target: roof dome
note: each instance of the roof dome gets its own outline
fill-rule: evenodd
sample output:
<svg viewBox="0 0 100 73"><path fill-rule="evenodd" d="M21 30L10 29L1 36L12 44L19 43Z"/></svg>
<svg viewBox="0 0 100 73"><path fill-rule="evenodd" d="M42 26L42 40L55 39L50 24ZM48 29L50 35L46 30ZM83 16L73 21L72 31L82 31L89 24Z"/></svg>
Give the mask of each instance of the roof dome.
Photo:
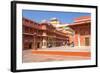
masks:
<svg viewBox="0 0 100 73"><path fill-rule="evenodd" d="M51 22L53 20L58 20L58 19L54 17L55 18L51 18Z"/></svg>

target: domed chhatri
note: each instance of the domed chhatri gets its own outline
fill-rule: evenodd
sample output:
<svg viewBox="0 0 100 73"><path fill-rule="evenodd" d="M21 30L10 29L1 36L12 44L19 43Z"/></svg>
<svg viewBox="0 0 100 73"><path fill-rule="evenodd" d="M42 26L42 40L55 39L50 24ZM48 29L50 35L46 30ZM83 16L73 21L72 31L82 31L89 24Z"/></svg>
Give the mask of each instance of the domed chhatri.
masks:
<svg viewBox="0 0 100 73"><path fill-rule="evenodd" d="M60 24L60 22L57 18L53 17L55 18L51 18L50 21L51 24L54 25Z"/></svg>

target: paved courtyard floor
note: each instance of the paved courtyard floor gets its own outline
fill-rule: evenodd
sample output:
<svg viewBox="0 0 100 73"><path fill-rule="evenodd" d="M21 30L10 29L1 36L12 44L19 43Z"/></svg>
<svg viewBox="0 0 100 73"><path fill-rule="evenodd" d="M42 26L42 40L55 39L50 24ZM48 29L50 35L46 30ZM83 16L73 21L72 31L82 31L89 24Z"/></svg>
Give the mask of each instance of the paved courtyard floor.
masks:
<svg viewBox="0 0 100 73"><path fill-rule="evenodd" d="M71 60L69 61L82 60L86 60L90 59L90 56L84 56L86 57L82 56L74 56L66 55L62 55L58 54L60 55L56 54L58 55L54 54L56 55L46 54L37 53L39 54L35 53L32 52L35 51L35 50L23 50L22 57L22 59L23 63L36 62L43 62L56 61L64 61L64 60L68 61ZM36 50L37 51L35 52L40 51L58 51L71 52L90 52L90 48L88 47L79 47L81 48L75 47L77 48L73 47L75 48L69 47L61 46L63 47L57 47L42 49Z"/></svg>

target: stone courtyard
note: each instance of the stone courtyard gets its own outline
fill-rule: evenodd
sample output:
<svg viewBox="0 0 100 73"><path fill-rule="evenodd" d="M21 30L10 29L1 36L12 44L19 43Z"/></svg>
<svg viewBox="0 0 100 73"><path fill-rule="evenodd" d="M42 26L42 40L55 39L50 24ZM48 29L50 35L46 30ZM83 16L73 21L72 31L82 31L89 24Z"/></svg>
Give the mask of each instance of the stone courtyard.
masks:
<svg viewBox="0 0 100 73"><path fill-rule="evenodd" d="M65 54L72 52L80 52L81 55L81 52L90 52L90 48L88 47L68 47L62 46L60 47L55 47L42 49L34 50L30 49L32 50L23 50L22 57L22 59L23 63L38 62L42 62L57 61L65 61L63 60L69 61L82 60L86 60L90 59L90 56L79 56L69 55L55 54L57 53L54 54L50 53L52 54L48 54L48 53L54 51L52 52L57 51L55 52L62 51L67 53ZM38 51L42 51L42 53L35 53L36 52L40 52ZM47 51L47 53L43 53L43 52Z"/></svg>

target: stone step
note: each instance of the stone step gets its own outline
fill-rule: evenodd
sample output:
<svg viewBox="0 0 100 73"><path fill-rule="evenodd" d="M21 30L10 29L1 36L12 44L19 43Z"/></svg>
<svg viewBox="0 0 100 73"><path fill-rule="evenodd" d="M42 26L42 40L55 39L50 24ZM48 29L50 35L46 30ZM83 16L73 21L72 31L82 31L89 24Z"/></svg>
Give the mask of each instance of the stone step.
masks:
<svg viewBox="0 0 100 73"><path fill-rule="evenodd" d="M54 51L52 51L48 50L50 51L46 50L45 51L43 50L33 50L32 53L34 54L38 54L51 55L57 55L70 56L77 56L86 57L90 57L91 55L91 53L89 52L73 52L61 51L56 51L58 50Z"/></svg>

